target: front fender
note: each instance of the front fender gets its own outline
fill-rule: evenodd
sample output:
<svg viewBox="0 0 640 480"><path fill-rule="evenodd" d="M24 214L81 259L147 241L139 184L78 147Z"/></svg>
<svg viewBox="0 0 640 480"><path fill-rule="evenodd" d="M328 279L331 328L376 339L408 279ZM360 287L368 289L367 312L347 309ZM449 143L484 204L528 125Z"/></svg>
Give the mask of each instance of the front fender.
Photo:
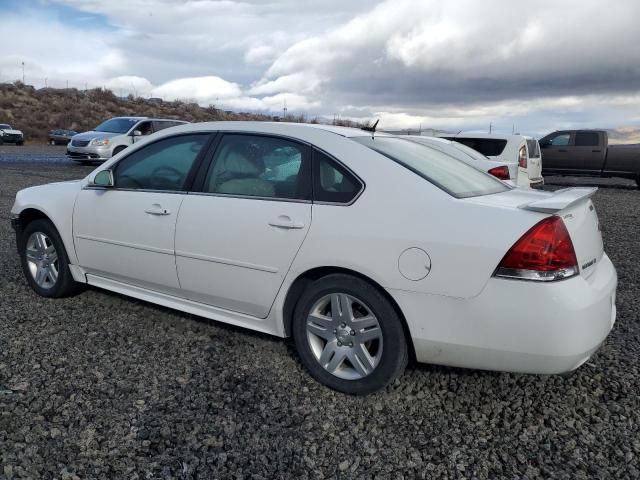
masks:
<svg viewBox="0 0 640 480"><path fill-rule="evenodd" d="M30 209L40 212L48 218L54 225L61 237L71 264L77 264L77 258L73 241L73 227L72 223L74 204L82 185L81 181L71 181L37 186L20 190L17 194L11 211L12 217L17 218L24 217L23 213Z"/></svg>

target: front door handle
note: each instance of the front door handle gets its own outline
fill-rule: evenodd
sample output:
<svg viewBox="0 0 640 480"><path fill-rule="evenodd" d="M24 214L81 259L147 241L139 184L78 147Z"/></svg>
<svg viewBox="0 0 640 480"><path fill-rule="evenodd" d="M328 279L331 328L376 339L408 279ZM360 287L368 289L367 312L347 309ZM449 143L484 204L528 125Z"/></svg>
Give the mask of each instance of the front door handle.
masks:
<svg viewBox="0 0 640 480"><path fill-rule="evenodd" d="M161 205L157 204L153 204L150 208L145 210L145 213L152 215L162 216L165 215L170 215L171 211L167 209L161 207Z"/></svg>
<svg viewBox="0 0 640 480"><path fill-rule="evenodd" d="M568 150L564 149L559 149L558 152L560 152L564 153Z"/></svg>
<svg viewBox="0 0 640 480"><path fill-rule="evenodd" d="M592 150L592 153L599 153L602 151L600 150Z"/></svg>
<svg viewBox="0 0 640 480"><path fill-rule="evenodd" d="M282 215L269 222L269 225L274 227L286 229L301 229L305 227L303 223L293 221L288 215Z"/></svg>

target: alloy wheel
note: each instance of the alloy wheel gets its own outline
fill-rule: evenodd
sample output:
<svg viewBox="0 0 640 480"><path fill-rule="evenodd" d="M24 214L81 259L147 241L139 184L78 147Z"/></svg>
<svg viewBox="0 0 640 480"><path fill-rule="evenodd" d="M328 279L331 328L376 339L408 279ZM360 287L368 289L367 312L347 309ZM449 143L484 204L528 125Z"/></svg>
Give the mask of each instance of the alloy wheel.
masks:
<svg viewBox="0 0 640 480"><path fill-rule="evenodd" d="M59 271L59 264L57 252L51 238L44 233L35 231L28 238L26 245L26 252L25 252L28 268L36 284L40 287L46 289L52 288L57 282Z"/></svg>
<svg viewBox="0 0 640 480"><path fill-rule="evenodd" d="M383 334L377 318L366 304L354 296L343 293L332 293L322 297L314 303L307 318L306 329L308 342L312 352L319 364L328 372L340 378L350 380L359 380L371 374L380 362L383 346Z"/></svg>

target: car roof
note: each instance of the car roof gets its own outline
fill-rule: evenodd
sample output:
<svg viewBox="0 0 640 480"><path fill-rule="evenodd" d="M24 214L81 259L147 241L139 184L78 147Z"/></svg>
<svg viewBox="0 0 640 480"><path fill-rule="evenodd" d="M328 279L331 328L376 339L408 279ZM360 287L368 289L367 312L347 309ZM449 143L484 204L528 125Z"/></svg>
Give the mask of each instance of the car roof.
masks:
<svg viewBox="0 0 640 480"><path fill-rule="evenodd" d="M177 129L187 129L190 131L232 131L239 128L244 131L254 130L258 131L265 130L274 133L284 134L283 135L306 131L313 129L325 131L349 138L363 136L368 136L372 134L371 132L356 128L317 124L285 122L238 121L217 121L215 122L207 122L189 123L185 126L173 127ZM376 132L374 136L393 136L380 132Z"/></svg>
<svg viewBox="0 0 640 480"><path fill-rule="evenodd" d="M139 121L141 120L162 121L168 121L184 123L189 123L189 122L182 120L165 118L161 118L142 116L121 116L117 117L113 117L110 119L124 119L135 120Z"/></svg>
<svg viewBox="0 0 640 480"><path fill-rule="evenodd" d="M462 132L461 133L451 134L442 134L443 137L450 138L480 138L487 139L510 140L533 139L533 137L517 134L484 133Z"/></svg>

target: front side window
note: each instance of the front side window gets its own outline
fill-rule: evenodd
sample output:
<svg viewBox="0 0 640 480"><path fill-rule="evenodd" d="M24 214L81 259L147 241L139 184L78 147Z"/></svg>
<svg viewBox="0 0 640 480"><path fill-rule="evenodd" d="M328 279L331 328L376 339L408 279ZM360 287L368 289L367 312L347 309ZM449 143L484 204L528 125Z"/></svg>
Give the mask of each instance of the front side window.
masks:
<svg viewBox="0 0 640 480"><path fill-rule="evenodd" d="M561 133L549 139L549 140L548 144L555 146L565 146L569 145L570 141L570 133Z"/></svg>
<svg viewBox="0 0 640 480"><path fill-rule="evenodd" d="M314 200L319 202L342 203L348 203L352 202L362 189L362 184L354 176L324 153L314 150L313 154L314 158Z"/></svg>
<svg viewBox="0 0 640 480"><path fill-rule="evenodd" d="M114 173L115 188L175 191L184 190L187 177L197 157L208 139L208 134L195 134L166 138L146 146L130 154L117 164Z"/></svg>
<svg viewBox="0 0 640 480"><path fill-rule="evenodd" d="M593 132L577 132L575 136L575 146L587 146L594 147L599 145L599 138L597 133Z"/></svg>
<svg viewBox="0 0 640 480"><path fill-rule="evenodd" d="M136 126L136 130L140 131L142 136L151 135L149 134L153 133L152 124L150 121L145 121Z"/></svg>
<svg viewBox="0 0 640 480"><path fill-rule="evenodd" d="M205 180L204 191L210 193L256 197L287 199L310 199L310 170L304 146L282 138L252 135L224 135L217 148L214 159Z"/></svg>
<svg viewBox="0 0 640 480"><path fill-rule="evenodd" d="M445 154L405 139L390 137L356 137L352 139L387 157L412 171L456 198L462 198L497 193L509 190L507 186L499 180Z"/></svg>

